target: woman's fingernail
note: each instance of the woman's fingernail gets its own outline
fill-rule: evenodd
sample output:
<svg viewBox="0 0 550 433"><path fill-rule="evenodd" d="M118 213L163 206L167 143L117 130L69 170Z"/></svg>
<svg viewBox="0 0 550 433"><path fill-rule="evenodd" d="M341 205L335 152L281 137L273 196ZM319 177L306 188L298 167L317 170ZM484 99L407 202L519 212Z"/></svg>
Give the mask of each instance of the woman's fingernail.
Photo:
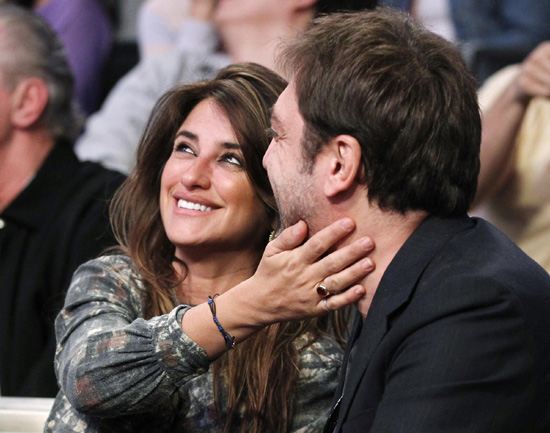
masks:
<svg viewBox="0 0 550 433"><path fill-rule="evenodd" d="M353 220L347 218L342 221L342 226L347 230L352 230L354 227L355 226Z"/></svg>
<svg viewBox="0 0 550 433"><path fill-rule="evenodd" d="M368 270L372 269L374 265L373 264L372 260L370 258L366 258L361 264L363 268L363 269Z"/></svg>
<svg viewBox="0 0 550 433"><path fill-rule="evenodd" d="M361 245L367 250L371 249L373 247L373 243L371 239L369 238L365 238L361 241Z"/></svg>

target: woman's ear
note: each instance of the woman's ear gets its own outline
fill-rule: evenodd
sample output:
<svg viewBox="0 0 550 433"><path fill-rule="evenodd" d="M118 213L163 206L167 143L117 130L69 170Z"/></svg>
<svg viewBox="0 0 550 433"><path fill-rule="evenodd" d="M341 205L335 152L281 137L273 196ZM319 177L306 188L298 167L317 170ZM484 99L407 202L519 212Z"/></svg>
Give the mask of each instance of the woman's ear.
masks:
<svg viewBox="0 0 550 433"><path fill-rule="evenodd" d="M49 99L49 94L47 86L45 82L38 78L29 78L23 80L17 84L13 92L11 108L11 120L14 126L22 128L27 128L35 124L42 115L45 109Z"/></svg>
<svg viewBox="0 0 550 433"><path fill-rule="evenodd" d="M339 135L331 140L327 147L329 151L328 157L329 173L324 185L324 194L328 197L332 197L351 188L355 183L361 171L361 147L357 139L349 135Z"/></svg>

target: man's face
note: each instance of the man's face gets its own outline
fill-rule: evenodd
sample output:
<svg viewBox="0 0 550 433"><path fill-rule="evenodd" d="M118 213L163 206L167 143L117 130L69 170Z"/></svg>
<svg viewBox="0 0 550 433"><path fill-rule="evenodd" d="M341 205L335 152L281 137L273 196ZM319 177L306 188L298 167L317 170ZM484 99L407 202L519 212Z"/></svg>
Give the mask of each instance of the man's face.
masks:
<svg viewBox="0 0 550 433"><path fill-rule="evenodd" d="M302 140L304 129L304 121L298 109L294 86L292 82L279 97L272 111L271 126L273 137L268 149L263 159L263 165L267 171L279 209L281 222L283 228L294 224L300 220L304 220L310 227L315 220L318 208L317 191L314 175L308 173L302 152Z"/></svg>
<svg viewBox="0 0 550 433"><path fill-rule="evenodd" d="M0 74L0 150L10 135L12 130L11 123L11 108L13 104L13 91L9 91L4 87L3 80L2 76Z"/></svg>

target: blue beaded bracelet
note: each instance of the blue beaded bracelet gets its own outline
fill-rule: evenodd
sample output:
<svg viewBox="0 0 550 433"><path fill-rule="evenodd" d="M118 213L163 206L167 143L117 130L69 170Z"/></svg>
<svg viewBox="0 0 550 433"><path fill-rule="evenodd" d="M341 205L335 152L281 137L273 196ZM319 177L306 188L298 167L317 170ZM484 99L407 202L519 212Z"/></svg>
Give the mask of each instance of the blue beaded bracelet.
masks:
<svg viewBox="0 0 550 433"><path fill-rule="evenodd" d="M223 328L219 322L216 316L216 309L214 301L214 297L219 296L215 294L213 298L212 296L209 296L208 304L212 313L213 320L225 341L226 349L228 350L232 349L235 345L235 337L230 336Z"/></svg>

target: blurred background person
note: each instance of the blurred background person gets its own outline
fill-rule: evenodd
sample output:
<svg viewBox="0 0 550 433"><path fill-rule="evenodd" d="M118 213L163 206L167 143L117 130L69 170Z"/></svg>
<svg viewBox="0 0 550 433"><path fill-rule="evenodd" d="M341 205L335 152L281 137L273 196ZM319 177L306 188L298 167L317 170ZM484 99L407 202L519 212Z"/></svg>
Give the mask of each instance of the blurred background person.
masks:
<svg viewBox="0 0 550 433"><path fill-rule="evenodd" d="M102 101L103 91L103 81L102 76L113 46L114 34L114 17L109 12L107 0L3 0L33 9L37 14L46 20L57 34L66 52L69 63L75 82L75 97L84 113L89 114L97 110Z"/></svg>
<svg viewBox="0 0 550 433"><path fill-rule="evenodd" d="M58 390L53 368L55 341L53 321L61 306L73 273L78 265L94 257L105 248L117 244L108 225L107 201L124 178L121 174L108 170L97 164L79 162L72 149L72 143L79 131L81 122L74 108L72 75L62 46L50 26L37 15L19 6L2 2L0 6L0 287L2 295L0 310L0 390L2 396L27 396L54 397Z"/></svg>
<svg viewBox="0 0 550 433"><path fill-rule="evenodd" d="M362 259L373 247L366 237L355 242L341 255L324 255L330 246L354 228L336 225L300 246L307 232L303 222L285 231L267 246L269 233L277 223L276 205L262 160L270 140L265 132L269 125L270 109L287 84L280 76L258 64L229 65L212 81L177 87L162 97L152 113L138 151L137 165L114 199L111 213L122 248L114 254L90 261L76 271L64 307L56 322L58 344L56 368L61 388L44 431L67 432L213 432L272 433L322 431L334 392L343 356L342 343L348 332L345 322L339 321L340 313L326 312L357 300L366 292L360 287L337 294L372 270L370 259ZM320 297L315 287L322 280L334 294L330 299ZM318 319L277 323L295 315L298 320L321 315ZM301 288L308 294L297 299L295 292ZM301 304L297 316L291 298ZM325 237L334 228L338 236Z"/></svg>
<svg viewBox="0 0 550 433"><path fill-rule="evenodd" d="M192 0L145 0L140 6L137 17L136 35L140 56L142 59L151 55L158 55L174 49L180 42L185 44L189 37L194 39L194 32L187 33L189 25L183 25L189 16L189 6ZM191 44L201 46L201 42Z"/></svg>
<svg viewBox="0 0 550 433"><path fill-rule="evenodd" d="M476 78L479 86L488 77L505 66L523 61L538 44L550 38L550 3L546 0L525 0L521 2L510 0L380 0L380 5L395 7L408 11L435 32L457 44L469 68Z"/></svg>
<svg viewBox="0 0 550 433"><path fill-rule="evenodd" d="M213 23L212 31L220 35L220 45L211 44L217 49L212 53L196 52L184 52L176 48L163 55L147 57L117 83L98 112L87 121L84 133L76 143L76 152L80 159L97 161L108 167L128 173L135 163L136 147L151 110L158 98L170 88L177 84L212 78L219 69L233 62L252 61L274 69L274 52L281 39L293 35L308 26L313 18L320 13L330 13L339 10L358 10L374 7L375 0L311 0L295 2L275 0L223 1L209 0L211 7L202 6L200 10L212 11L211 16L203 19Z"/></svg>
<svg viewBox="0 0 550 433"><path fill-rule="evenodd" d="M167 0L145 0L138 11L136 36L139 53L142 60L148 57L161 55L174 50L195 55L202 55L207 56L220 49L220 41L216 30L212 24L211 19L217 1L207 0L183 0L179 1Z"/></svg>
<svg viewBox="0 0 550 433"><path fill-rule="evenodd" d="M480 103L483 114L483 129L481 149L481 167L474 211L487 218L507 234L529 255L550 273L550 82L550 42L544 42L535 49L522 64L508 66L490 77L479 91Z"/></svg>

